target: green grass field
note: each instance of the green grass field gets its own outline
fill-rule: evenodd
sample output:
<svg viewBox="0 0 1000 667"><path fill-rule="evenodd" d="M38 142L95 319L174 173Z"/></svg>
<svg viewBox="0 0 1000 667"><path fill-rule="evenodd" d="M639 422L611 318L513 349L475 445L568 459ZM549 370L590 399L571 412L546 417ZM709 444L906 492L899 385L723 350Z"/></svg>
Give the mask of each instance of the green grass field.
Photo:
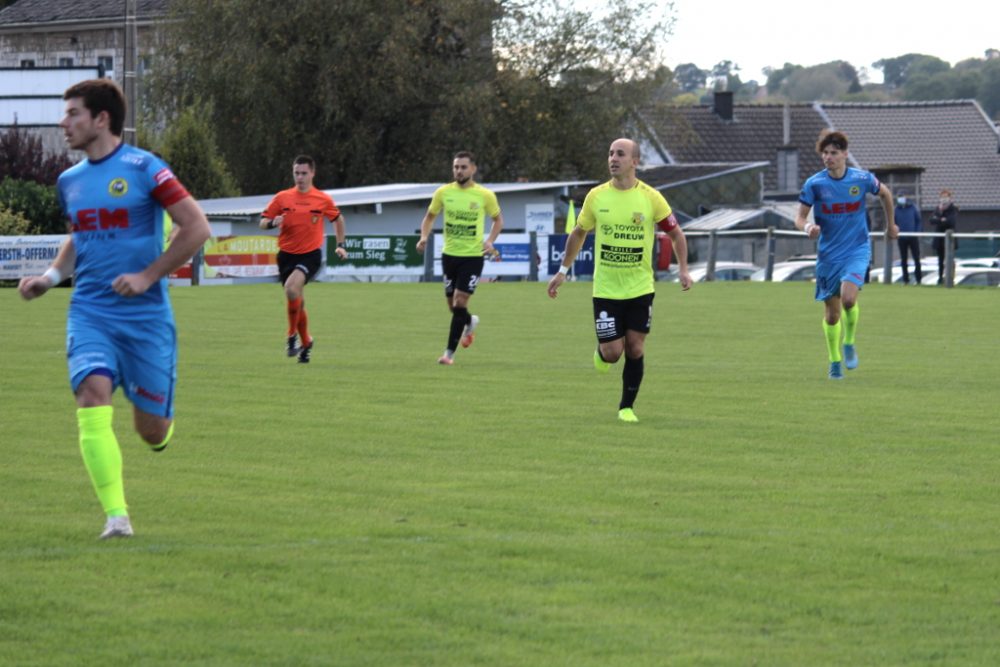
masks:
<svg viewBox="0 0 1000 667"><path fill-rule="evenodd" d="M621 365L605 376L593 372L590 284L570 283L553 302L540 282L483 284L471 303L483 320L476 343L450 367L437 366L449 320L438 284L316 284L306 290L311 327L317 341L312 365L299 365L284 356L284 300L277 285L173 289L181 345L176 437L164 455L150 454L131 430L131 408L116 394L115 426L125 457L126 492L137 537L105 543L95 539L104 521L78 453L74 404L65 378L64 325L68 289L25 304L12 289L0 290L0 454L0 665L455 665L537 666L782 665L1000 665L1000 291L869 286L863 293L858 345L862 366L841 382L829 381L818 306L804 284L699 284L689 293L661 283L635 426L616 421Z"/></svg>

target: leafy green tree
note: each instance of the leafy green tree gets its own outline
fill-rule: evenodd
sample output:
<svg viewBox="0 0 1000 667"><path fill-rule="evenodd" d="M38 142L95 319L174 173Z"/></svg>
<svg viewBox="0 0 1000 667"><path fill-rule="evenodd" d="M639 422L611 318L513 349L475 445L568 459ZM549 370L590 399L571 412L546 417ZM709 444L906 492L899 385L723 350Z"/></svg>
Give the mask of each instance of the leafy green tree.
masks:
<svg viewBox="0 0 1000 667"><path fill-rule="evenodd" d="M764 72L767 77L766 83L767 89L769 95L777 95L780 93L785 81L790 75L799 70L803 69L802 65L797 65L786 62L782 68L778 69L765 68Z"/></svg>
<svg viewBox="0 0 1000 667"><path fill-rule="evenodd" d="M523 177L538 179L606 176L606 146L634 121L634 110L655 103L659 92L670 86L673 78L667 68L650 66L659 59L657 47L669 31L670 22L656 14L657 3L611 0L600 14L564 9L554 0L539 2L503 3L505 11L494 28L497 69L495 88L499 105L486 120L488 141L484 153L491 156L492 176L508 179Z"/></svg>
<svg viewBox="0 0 1000 667"><path fill-rule="evenodd" d="M980 70L963 70L953 69L950 74L953 82L953 97L957 99L975 99L979 91L982 77Z"/></svg>
<svg viewBox="0 0 1000 667"><path fill-rule="evenodd" d="M726 90L735 92L739 87L741 83L739 75L740 67L732 61L728 60L723 60L713 66L710 73L714 80L713 86L714 90Z"/></svg>
<svg viewBox="0 0 1000 667"><path fill-rule="evenodd" d="M460 146L474 148L473 139L482 135L481 119L492 94L487 75L491 70L490 14L480 2L386 0L376 12L365 0L303 0L290 4L256 0L204 3L199 0L177 0L178 21L168 41L170 58L162 58L153 85L161 99L174 97L177 110L200 98L210 103L220 148L246 191L266 192L287 186L287 166L296 153L308 153L319 161L318 184L322 187L383 182L390 173L401 180L418 180L427 169ZM431 152L439 141L443 153Z"/></svg>
<svg viewBox="0 0 1000 667"><path fill-rule="evenodd" d="M31 224L27 217L21 213L11 210L0 204L0 236L18 236L30 234Z"/></svg>
<svg viewBox="0 0 1000 667"><path fill-rule="evenodd" d="M677 66L674 72L674 79L683 93L693 93L705 87L709 72L698 67L692 63L685 63Z"/></svg>
<svg viewBox="0 0 1000 667"><path fill-rule="evenodd" d="M905 83L907 74L908 67L915 58L923 57L921 54L911 53L906 55L890 58L884 58L872 63L873 67L882 71L885 85L890 88L899 88Z"/></svg>
<svg viewBox="0 0 1000 667"><path fill-rule="evenodd" d="M296 153L308 153L319 161L318 184L322 187L447 178L449 157L459 148L476 151L484 177L564 173L581 162L578 136L571 132L574 123L600 127L599 138L618 132L628 107L641 104L663 87L662 75L652 71L669 22L655 14L657 3L612 0L601 14L564 9L556 0L384 0L375 12L367 0L300 0L290 4L256 0L233 0L223 3L176 0L177 20L165 40L152 85L168 126L179 111L199 98L210 104L220 149L245 191L268 192L287 185L287 163Z"/></svg>
<svg viewBox="0 0 1000 667"><path fill-rule="evenodd" d="M1000 59L991 59L986 62L980 73L981 78L977 97L987 114L995 120L1000 120Z"/></svg>
<svg viewBox="0 0 1000 667"><path fill-rule="evenodd" d="M850 94L856 94L862 91L856 70L850 64L843 61L832 62L806 68L795 66L781 81L778 91L784 97L792 101L805 102L819 100L838 100ZM771 90L771 81L769 77L769 93Z"/></svg>
<svg viewBox="0 0 1000 667"><path fill-rule="evenodd" d="M932 56L920 56L912 60L906 72L908 79L931 77L949 72L951 68L947 62L939 58Z"/></svg>
<svg viewBox="0 0 1000 667"><path fill-rule="evenodd" d="M947 72L930 75L911 76L901 91L902 99L910 101L937 100L954 98L954 87L952 79Z"/></svg>
<svg viewBox="0 0 1000 667"><path fill-rule="evenodd" d="M210 123L210 110L203 105L195 104L182 111L174 122L169 125L162 138L159 151L181 181L196 199L239 196L240 189L220 153L213 129Z"/></svg>
<svg viewBox="0 0 1000 667"><path fill-rule="evenodd" d="M882 70L885 84L890 88L900 88L906 85L910 77L921 74L929 76L948 69L948 64L940 59L933 56L914 53L910 53L893 58L885 58L872 63L873 67Z"/></svg>
<svg viewBox="0 0 1000 667"><path fill-rule="evenodd" d="M0 182L0 207L27 219L30 224L27 234L61 234L67 231L65 217L59 205L55 187L38 183L34 181L11 178L6 178Z"/></svg>
<svg viewBox="0 0 1000 667"><path fill-rule="evenodd" d="M902 98L906 100L944 100L959 97L959 88L963 87L968 90L971 82L963 80L961 72L954 70L943 60L930 56L919 56L911 61L906 73L906 80L902 87ZM971 87L976 88L973 82Z"/></svg>

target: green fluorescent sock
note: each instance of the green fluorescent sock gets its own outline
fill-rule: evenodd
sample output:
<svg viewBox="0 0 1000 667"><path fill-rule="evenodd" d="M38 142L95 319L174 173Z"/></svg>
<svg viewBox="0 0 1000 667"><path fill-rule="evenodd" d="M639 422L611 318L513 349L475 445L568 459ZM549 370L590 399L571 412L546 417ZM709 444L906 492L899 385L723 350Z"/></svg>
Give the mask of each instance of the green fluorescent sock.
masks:
<svg viewBox="0 0 1000 667"><path fill-rule="evenodd" d="M843 311L844 315L843 319L845 327L844 336L845 334L844 343L848 345L854 345L855 341L856 329L859 316L860 305L856 303L853 308Z"/></svg>
<svg viewBox="0 0 1000 667"><path fill-rule="evenodd" d="M120 516L127 515L123 486L122 463L121 452L112 428L113 406L100 406L88 408L78 408L77 413L81 454L97 495L107 516Z"/></svg>
<svg viewBox="0 0 1000 667"><path fill-rule="evenodd" d="M828 350L830 363L841 361L841 349L840 342L842 325L840 321L832 325L828 324L824 319L822 323Z"/></svg>

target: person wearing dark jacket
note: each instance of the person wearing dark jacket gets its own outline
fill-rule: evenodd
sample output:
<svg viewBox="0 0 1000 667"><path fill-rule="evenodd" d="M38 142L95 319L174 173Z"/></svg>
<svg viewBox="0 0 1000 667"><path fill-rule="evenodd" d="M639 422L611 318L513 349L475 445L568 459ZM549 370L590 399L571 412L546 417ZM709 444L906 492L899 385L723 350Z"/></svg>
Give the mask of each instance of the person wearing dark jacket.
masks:
<svg viewBox="0 0 1000 667"><path fill-rule="evenodd" d="M951 191L946 189L940 192L939 204L930 217L930 221L934 226L934 232L943 233L950 229L955 231L957 224L958 207L954 204ZM945 237L934 237L934 248L938 258L939 275L938 284L943 284L945 273ZM958 247L957 240L954 247Z"/></svg>
<svg viewBox="0 0 1000 667"><path fill-rule="evenodd" d="M915 284L921 284L922 274L919 237L907 235L911 233L918 233L922 231L922 222L919 210L906 196L898 196L895 211L895 220L900 232L898 243L902 273L902 283L909 284L908 255L912 254L915 266Z"/></svg>

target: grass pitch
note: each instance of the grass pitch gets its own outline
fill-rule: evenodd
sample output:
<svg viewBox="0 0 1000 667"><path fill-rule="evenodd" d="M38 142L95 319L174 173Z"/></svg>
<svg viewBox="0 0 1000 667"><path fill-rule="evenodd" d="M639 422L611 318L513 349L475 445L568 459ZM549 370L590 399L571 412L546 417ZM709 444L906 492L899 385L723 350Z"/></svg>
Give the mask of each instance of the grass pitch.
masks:
<svg viewBox="0 0 1000 667"><path fill-rule="evenodd" d="M449 320L439 284L318 284L307 287L306 301L316 345L311 365L284 357L284 305L277 285L173 289L181 345L176 436L165 454L150 454L131 430L131 408L117 393L115 423L125 460L126 492L137 537L108 543L96 541L103 518L80 459L64 357L65 289L23 304L12 289L0 290L0 487L0 664L411 665L1000 665L1000 411L1000 291L869 286L862 293L858 345L862 366L841 382L829 381L818 305L803 284L699 284L683 295L675 284L659 284L636 425L616 421L621 364L606 376L594 373L589 283L571 283L551 302L542 283L483 284L470 303L483 322L473 348L458 351L455 367L437 366Z"/></svg>

